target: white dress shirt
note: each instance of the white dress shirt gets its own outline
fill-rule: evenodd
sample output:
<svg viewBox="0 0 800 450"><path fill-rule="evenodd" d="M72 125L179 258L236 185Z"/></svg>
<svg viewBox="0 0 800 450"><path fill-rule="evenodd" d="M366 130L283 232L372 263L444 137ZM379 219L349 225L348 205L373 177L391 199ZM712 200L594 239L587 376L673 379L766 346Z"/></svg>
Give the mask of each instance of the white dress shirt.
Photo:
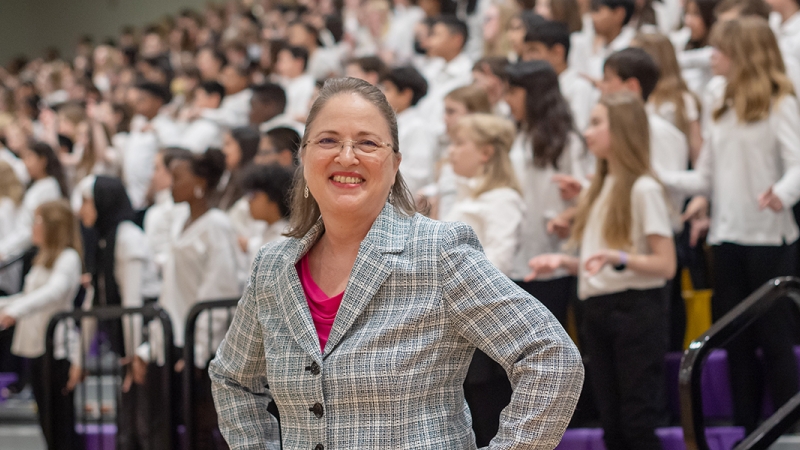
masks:
<svg viewBox="0 0 800 450"><path fill-rule="evenodd" d="M508 276L513 269L516 256L519 251L524 212L525 206L520 195L516 190L509 188L496 188L474 197L475 191L484 180L480 177L463 180L458 187L457 199L449 213L443 220L449 222L461 221L472 227L476 234L483 248L487 258L496 268Z"/></svg>
<svg viewBox="0 0 800 450"><path fill-rule="evenodd" d="M643 290L657 288L665 286L667 279L642 274L629 269L618 271L609 265L604 266L595 276L589 276L584 269L584 262L599 251L611 248L606 242L603 234L608 205L613 199L611 195L615 177L608 175L599 195L592 206L581 241L578 292L581 300L596 296L626 291L630 289ZM631 189L631 209L632 223L631 228L632 254L651 254L652 250L649 245L646 237L654 235L672 238L673 235L669 211L662 186L653 178L645 175L638 178Z"/></svg>
<svg viewBox="0 0 800 450"><path fill-rule="evenodd" d="M680 190L689 195L710 195L713 207L708 242L714 244L729 242L745 245L778 245L793 243L798 238L798 229L791 208L800 198L800 113L797 99L793 96L787 96L774 104L768 118L752 123L741 123L733 109L728 110L719 120L708 123L709 135L700 154L694 171L664 174L661 180L672 189ZM759 208L758 197L771 187L785 207L779 212Z"/></svg>
<svg viewBox="0 0 800 450"><path fill-rule="evenodd" d="M202 117L212 120L222 127L230 129L249 125L250 101L253 92L249 89L245 89L237 93L225 96L217 109L206 109L201 114Z"/></svg>
<svg viewBox="0 0 800 450"><path fill-rule="evenodd" d="M473 61L463 52L447 63L441 58L433 59L423 74L428 82L428 91L426 96L422 98L416 106L420 111L424 111L427 120L438 128L443 130L444 98L452 91L460 87L469 85L473 82L472 73Z"/></svg>
<svg viewBox="0 0 800 450"><path fill-rule="evenodd" d="M4 313L17 319L11 351L16 355L28 358L35 358L45 354L45 335L50 319L57 313L73 310L73 301L79 288L82 266L80 255L74 249L66 248L59 255L51 269L40 265L34 265L26 276L22 293L0 299L0 307ZM68 333L64 329L67 321L62 321L56 329L54 336L56 360L67 357L67 343L70 357L78 349L77 338L72 332ZM64 335L68 335L67 342L64 340Z"/></svg>
<svg viewBox="0 0 800 450"><path fill-rule="evenodd" d="M0 160L9 164L19 180L23 185L27 185L30 181L29 175L23 161L7 148L0 148Z"/></svg>
<svg viewBox="0 0 800 450"><path fill-rule="evenodd" d="M311 99L313 96L316 85L314 77L307 72L293 79L279 78L279 84L284 88L287 100L285 114L294 119L301 117L305 117L309 112Z"/></svg>
<svg viewBox="0 0 800 450"><path fill-rule="evenodd" d="M713 76L711 68L711 56L714 49L710 46L689 50L685 49L691 37L691 30L686 27L671 34L670 38L676 50L676 54L677 60L681 69L681 74L686 83L688 88L695 94L701 97L705 90L706 86Z"/></svg>
<svg viewBox="0 0 800 450"><path fill-rule="evenodd" d="M153 164L155 156L160 148L180 145L180 133L178 127L170 117L165 114L160 114L148 122L144 116L136 116L131 124L131 131L124 147L122 170L125 187L134 209L143 209L146 205L146 195L149 188L153 172Z"/></svg>
<svg viewBox="0 0 800 450"><path fill-rule="evenodd" d="M216 148L221 149L223 145L223 127L213 120L201 116L201 117L183 125L179 146L195 153L203 153L209 148Z"/></svg>
<svg viewBox="0 0 800 450"><path fill-rule="evenodd" d="M559 75L559 86L562 94L570 106L576 128L582 132L588 125L591 112L600 97L599 91L586 79L576 70L568 68Z"/></svg>
<svg viewBox="0 0 800 450"><path fill-rule="evenodd" d="M184 345L185 323L190 310L195 304L204 301L238 298L242 292L242 286L237 275L244 257L238 246L235 233L226 212L213 208L204 214L184 229L186 222L189 218L188 209L182 218L176 218L172 225L172 241L169 259L164 268L164 275L159 305L166 310L172 320L174 344L180 347ZM195 365L204 368L210 356L208 349L208 336L212 335L212 346L214 350L224 336L227 323L227 312L219 310L212 314L212 330L208 329L208 312L202 313L197 322L195 347L196 355ZM152 355L145 346L136 353L148 359L162 363L163 336L159 326L153 326L151 332Z"/></svg>
<svg viewBox="0 0 800 450"><path fill-rule="evenodd" d="M287 219L281 219L272 224L266 224L261 235L251 237L248 241L248 262L251 266L260 249L265 245L272 242L276 242L288 238L283 235L289 228L289 223Z"/></svg>
<svg viewBox="0 0 800 450"><path fill-rule="evenodd" d="M435 177L437 158L436 152L437 144L437 136L426 121L420 110L413 106L397 114L397 121L400 151L402 158L400 166L400 170L411 192L416 195L419 190L435 181Z"/></svg>
<svg viewBox="0 0 800 450"><path fill-rule="evenodd" d="M0 260L11 258L23 253L31 244L31 237L34 215L37 208L42 204L46 202L57 200L61 198L61 191L58 183L53 177L47 177L36 181L29 187L25 194L21 207L19 208L13 229L10 233L0 236Z"/></svg>
<svg viewBox="0 0 800 450"><path fill-rule="evenodd" d="M286 114L282 113L265 122L261 123L259 126L259 131L264 134L275 128L282 127L290 128L296 131L302 139L305 129L305 125Z"/></svg>
<svg viewBox="0 0 800 450"><path fill-rule="evenodd" d="M787 74L794 84L796 91L800 89L800 12L796 13L783 23L780 13L773 12L770 16L770 23L777 39L786 67Z"/></svg>
<svg viewBox="0 0 800 450"><path fill-rule="evenodd" d="M420 7L413 5L406 6L402 5L395 5L390 22L389 28L385 45L385 49L392 51L394 56L393 65L402 65L410 63L415 52L414 47L415 38L414 34L415 26L425 18L425 13Z"/></svg>
<svg viewBox="0 0 800 450"><path fill-rule="evenodd" d="M650 131L650 160L652 168L659 178L663 177L665 173L685 171L688 167L689 161L688 137L673 125L655 113L648 113L648 119ZM682 211L684 202L686 197L683 192L676 190L669 190L669 194L671 206L674 232L679 232L683 227L678 214Z"/></svg>
<svg viewBox="0 0 800 450"><path fill-rule="evenodd" d="M558 170L551 166L541 168L534 164L532 144L527 135L521 132L517 136L510 153L510 158L522 190L525 207L524 225L522 229L521 248L510 276L513 280L520 280L530 273L528 262L531 258L542 254L563 252L564 241L556 235L547 233L547 223L569 207L574 206L575 202L562 200L557 183L552 180L555 174L564 174L572 176L584 182L588 179L588 175L594 173L594 158L585 148L582 141L576 134L572 134L558 161ZM558 271L553 278L567 275L565 271Z"/></svg>

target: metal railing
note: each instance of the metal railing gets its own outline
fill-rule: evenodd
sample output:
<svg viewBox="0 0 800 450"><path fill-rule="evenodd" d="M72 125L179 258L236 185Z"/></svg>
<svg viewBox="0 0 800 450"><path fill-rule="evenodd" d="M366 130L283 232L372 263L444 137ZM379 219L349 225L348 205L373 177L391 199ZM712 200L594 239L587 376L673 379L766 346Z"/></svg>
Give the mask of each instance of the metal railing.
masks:
<svg viewBox="0 0 800 450"><path fill-rule="evenodd" d="M51 436L59 419L54 412L54 401L56 393L52 391L56 346L55 341L58 325L63 322L68 325L76 323L82 325L97 324L99 330L106 324L125 320L135 323L134 318L141 317L142 336L144 343L149 341L149 322L156 321L160 323L163 334L163 349L159 347L158 351L163 353L164 365L159 369L163 371L158 382L163 398L159 399L159 406L165 411L172 411L172 373L174 364L173 351L173 334L171 321L167 313L154 303L138 308L104 307L60 313L53 316L49 323L46 333L44 367L44 405L40 405L45 422L45 436ZM85 329L79 334L80 362L81 366L90 376L96 384L89 386L89 376L81 382L76 391L80 390L80 412L76 419L76 425L84 432L84 438L88 438L88 430L93 429L99 442L94 448L107 449L115 448L112 444L106 445L106 438L117 439L115 428L113 435L103 436L107 427L116 425L122 381L124 377L124 368L120 356L102 338L103 333L98 332L89 337ZM164 424L170 432L157 438L169 440L163 444L168 448L174 448L172 444L176 442L175 427L169 412L164 419L168 422ZM106 402L103 383L110 380L114 391L113 398ZM95 354L92 358L94 364L88 364L86 341L91 341ZM97 396L95 408L91 407L87 400L89 388L95 390L91 393ZM117 405L113 412L108 410L108 405Z"/></svg>
<svg viewBox="0 0 800 450"><path fill-rule="evenodd" d="M222 337L217 335L223 327L215 327L214 320L220 318L220 314L214 313L222 313L222 317L225 322L223 331L226 333L232 321L239 298L235 299L211 301L198 303L189 312L186 323L183 356L184 363L183 378L183 410L185 433L184 437L185 449L190 450L195 448L195 440L197 432L197 427L195 421L195 408L196 400L195 377L196 345L197 341L196 336L198 322L202 314L206 313L203 320L207 321L207 332L205 353L208 357L208 361L202 361L202 367L205 368L209 361L214 357L218 341Z"/></svg>
<svg viewBox="0 0 800 450"><path fill-rule="evenodd" d="M704 334L692 342L682 358L679 376L679 386L681 409L681 419L687 450L710 450L705 434L705 423L701 391L703 362L713 349L722 347L772 308L778 300L789 297L800 307L800 279L793 277L782 277L773 279L754 292L719 320ZM766 449L800 419L800 394L799 392L736 446L734 450L757 450Z"/></svg>

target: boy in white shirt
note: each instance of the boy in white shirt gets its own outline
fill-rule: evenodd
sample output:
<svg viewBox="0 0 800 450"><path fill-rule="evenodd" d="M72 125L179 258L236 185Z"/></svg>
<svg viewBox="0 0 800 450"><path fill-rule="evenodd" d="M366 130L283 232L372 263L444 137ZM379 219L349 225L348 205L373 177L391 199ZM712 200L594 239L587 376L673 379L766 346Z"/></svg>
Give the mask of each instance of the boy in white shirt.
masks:
<svg viewBox="0 0 800 450"><path fill-rule="evenodd" d="M263 84L254 86L251 89L253 93L250 102L251 108L249 118L250 126L258 128L260 132L264 133L277 127L289 127L296 130L298 134L302 134L304 130L304 124L297 121L285 114L287 100L285 91L281 86L275 83L268 82Z"/></svg>
<svg viewBox="0 0 800 450"><path fill-rule="evenodd" d="M436 169L436 159L437 135L416 106L427 93L427 83L420 73L414 68L410 66L392 69L380 83L390 105L395 109L397 116L398 133L402 158L400 170L411 192L417 194L420 189L434 182Z"/></svg>
<svg viewBox="0 0 800 450"><path fill-rule="evenodd" d="M634 0L597 0L593 2L591 15L594 31L594 42L590 42L591 47L587 52L589 56L580 67L574 67L578 71L594 79L600 79L603 74L603 65L607 57L614 52L628 47L636 33L635 29L627 26L635 10Z"/></svg>
<svg viewBox="0 0 800 450"><path fill-rule="evenodd" d="M307 72L309 53L305 47L289 46L282 49L278 54L275 70L278 77L278 82L285 90L287 101L286 114L291 118L298 121L304 122L310 107L310 101L314 93L316 82L312 75Z"/></svg>
<svg viewBox="0 0 800 450"><path fill-rule="evenodd" d="M324 79L341 74L341 62L339 59L338 52L334 49L325 48L320 46L320 39L319 32L315 27L308 23L301 21L295 21L289 25L286 31L288 44L292 46L304 47L309 53L307 72L315 79Z"/></svg>
<svg viewBox="0 0 800 450"><path fill-rule="evenodd" d="M182 125L183 129L179 146L190 150L194 153L203 153L208 147L221 148L222 142L223 128L216 122L202 115L207 111L213 114L219 107L225 96L225 91L222 85L213 81L202 82L194 91L192 108L184 110L185 116Z"/></svg>
<svg viewBox="0 0 800 450"><path fill-rule="evenodd" d="M588 124L588 120L592 110L599 97L599 93L592 84L573 68L567 67L571 41L569 30L564 23L552 21L545 21L534 25L526 34L522 59L526 61L531 60L542 60L547 61L558 75L560 91L570 105L577 130L584 130Z"/></svg>
<svg viewBox="0 0 800 450"><path fill-rule="evenodd" d="M468 38L468 29L466 24L454 16L445 15L436 17L432 22L430 35L427 40L427 55L432 61L423 73L428 83L428 93L419 106L420 111L425 111L426 116L430 122L440 126L444 111L444 99L447 94L455 89L472 83L472 69L473 63L463 50Z"/></svg>
<svg viewBox="0 0 800 450"><path fill-rule="evenodd" d="M249 78L249 69L244 66L238 66L229 64L225 66L220 74L219 81L225 90L225 95L218 109L204 111L202 116L216 122L221 126L227 128L234 128L248 125L248 121L250 106L250 99L252 92L248 88L250 83Z"/></svg>

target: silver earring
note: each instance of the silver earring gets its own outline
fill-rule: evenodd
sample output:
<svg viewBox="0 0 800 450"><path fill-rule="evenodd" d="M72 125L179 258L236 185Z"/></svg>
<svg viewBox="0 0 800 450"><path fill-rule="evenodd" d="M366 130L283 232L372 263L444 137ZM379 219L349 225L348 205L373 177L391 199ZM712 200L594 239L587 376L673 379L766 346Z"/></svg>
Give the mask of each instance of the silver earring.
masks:
<svg viewBox="0 0 800 450"><path fill-rule="evenodd" d="M391 190L388 197L388 202L391 203L393 203L393 194Z"/></svg>
<svg viewBox="0 0 800 450"><path fill-rule="evenodd" d="M195 186L194 190L194 194L195 198L200 199L203 197L204 193L201 187L197 186Z"/></svg>
<svg viewBox="0 0 800 450"><path fill-rule="evenodd" d="M307 185L304 190L303 197L307 199L309 196L309 190Z"/></svg>

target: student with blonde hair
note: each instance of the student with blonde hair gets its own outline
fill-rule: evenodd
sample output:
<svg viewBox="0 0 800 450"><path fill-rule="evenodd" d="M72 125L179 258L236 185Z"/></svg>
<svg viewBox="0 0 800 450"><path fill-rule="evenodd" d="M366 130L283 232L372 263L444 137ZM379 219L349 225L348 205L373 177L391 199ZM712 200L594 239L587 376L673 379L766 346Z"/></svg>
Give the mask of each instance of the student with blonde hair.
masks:
<svg viewBox="0 0 800 450"><path fill-rule="evenodd" d="M664 189L656 178L650 164L649 150L650 144L648 122L641 99L632 93L622 92L604 96L594 110L585 136L588 147L597 159L597 172L579 202L571 239L580 249L579 257L562 254L541 255L530 261L531 272L527 279L535 279L562 269L578 275L579 297L583 302L582 334L585 338L584 353L603 428L606 447L616 449L660 449L661 445L654 429L661 424L665 406L663 361L667 348L667 300L665 286L675 273L676 259L668 203Z"/></svg>
<svg viewBox="0 0 800 450"><path fill-rule="evenodd" d="M512 271L519 248L525 206L521 196L521 191L509 158L509 152L515 137L515 126L510 120L484 113L466 115L459 120L452 131L449 149L449 160L453 171L459 178L456 201L444 220L450 222L460 221L470 225L477 235L488 260L504 274L509 275ZM464 385L464 394L470 408L477 446L486 447L498 431L500 413L509 403L512 390L504 369L482 352L476 349Z"/></svg>
<svg viewBox="0 0 800 450"><path fill-rule="evenodd" d="M734 308L748 295L773 277L796 274L798 227L792 214L792 207L800 198L800 110L793 86L787 75L777 41L766 20L758 17L744 17L717 24L710 42L715 48L714 71L726 79L724 93L717 100L706 132L707 140L693 171L666 174L662 180L671 188L692 195L710 196L714 206L707 241L712 245L714 266L712 313L716 320ZM784 299L732 342L727 348L736 423L753 432L760 416L761 395L756 348L762 347L766 368L766 379L775 407L782 405L798 391L798 375L790 336L795 328L790 300ZM687 206L685 217L692 218L706 214L708 202L702 197L697 197Z"/></svg>
<svg viewBox="0 0 800 450"><path fill-rule="evenodd" d="M671 123L686 136L689 146L691 161L695 162L702 146L702 135L699 100L688 88L681 74L676 55L675 49L669 39L662 34L639 32L632 42L632 47L639 47L652 57L659 69L659 76L658 81L653 91L648 98L646 106L648 113L657 115Z"/></svg>
<svg viewBox="0 0 800 450"><path fill-rule="evenodd" d="M16 225L16 218L20 210L25 192L25 188L16 175L11 165L4 160L0 160L0 236L7 236L12 233ZM19 288L21 270L21 264L16 267L10 267L0 272L0 293L13 293L17 292Z"/></svg>
<svg viewBox="0 0 800 450"><path fill-rule="evenodd" d="M449 160L455 174L464 181L459 185L455 204L443 221L464 221L475 230L489 260L503 273L510 274L519 245L524 206L519 185L508 155L515 138L515 127L511 121L494 115L482 113L466 115L458 121L453 131L449 151Z"/></svg>
<svg viewBox="0 0 800 450"><path fill-rule="evenodd" d="M44 386L45 335L51 317L59 313L72 310L74 299L79 289L82 269L81 242L77 222L67 201L58 200L41 204L34 213L31 237L32 243L40 249L26 278L22 293L7 297L0 297L0 329L15 326L12 352L16 355L32 359L31 371L33 375L31 381L36 402L39 406L39 418L49 449L70 450L77 444L74 427L74 416L75 412L72 391L82 377L82 370L77 363L78 339L71 325L61 321L54 332L55 360L51 368L51 386ZM44 415L45 394L51 392L52 410L59 419L54 422ZM53 430L50 426L51 422L57 424Z"/></svg>

